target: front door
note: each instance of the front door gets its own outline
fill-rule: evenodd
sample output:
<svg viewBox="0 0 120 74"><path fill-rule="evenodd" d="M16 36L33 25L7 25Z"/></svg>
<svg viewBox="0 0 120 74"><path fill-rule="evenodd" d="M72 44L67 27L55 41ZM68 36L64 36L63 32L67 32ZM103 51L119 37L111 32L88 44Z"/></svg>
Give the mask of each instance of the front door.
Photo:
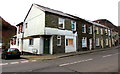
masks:
<svg viewBox="0 0 120 74"><path fill-rule="evenodd" d="M92 50L92 39L89 39L89 49Z"/></svg>
<svg viewBox="0 0 120 74"><path fill-rule="evenodd" d="M44 38L44 54L49 54L50 48L50 38Z"/></svg>
<svg viewBox="0 0 120 74"><path fill-rule="evenodd" d="M103 39L101 39L101 47L104 48L103 41Z"/></svg>

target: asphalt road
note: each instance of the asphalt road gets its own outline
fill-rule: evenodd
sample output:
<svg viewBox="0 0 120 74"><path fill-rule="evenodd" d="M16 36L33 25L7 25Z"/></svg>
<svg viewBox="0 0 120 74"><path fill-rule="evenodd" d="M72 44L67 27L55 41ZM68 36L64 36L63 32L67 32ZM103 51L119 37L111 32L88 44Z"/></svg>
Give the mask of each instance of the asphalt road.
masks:
<svg viewBox="0 0 120 74"><path fill-rule="evenodd" d="M116 48L118 49L112 49L110 50L97 52L85 54L73 56L62 58L51 60L33 60L29 61L27 60L23 60L20 62L16 61L9 63L0 64L1 66L2 64L2 72L118 72L118 55L119 55L118 51L120 48Z"/></svg>

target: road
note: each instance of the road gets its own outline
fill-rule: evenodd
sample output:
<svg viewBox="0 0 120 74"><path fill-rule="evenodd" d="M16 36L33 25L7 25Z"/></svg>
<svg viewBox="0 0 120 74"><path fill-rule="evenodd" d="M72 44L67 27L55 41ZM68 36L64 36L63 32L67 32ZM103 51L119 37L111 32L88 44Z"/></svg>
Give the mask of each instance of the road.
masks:
<svg viewBox="0 0 120 74"><path fill-rule="evenodd" d="M2 65L2 71L5 72L118 72L118 55L119 55L118 51L120 48L115 48L117 49L112 49L110 50L97 52L85 54L73 56L62 58L51 60L32 60L28 61L28 60L15 61L7 63L1 64L0 65Z"/></svg>

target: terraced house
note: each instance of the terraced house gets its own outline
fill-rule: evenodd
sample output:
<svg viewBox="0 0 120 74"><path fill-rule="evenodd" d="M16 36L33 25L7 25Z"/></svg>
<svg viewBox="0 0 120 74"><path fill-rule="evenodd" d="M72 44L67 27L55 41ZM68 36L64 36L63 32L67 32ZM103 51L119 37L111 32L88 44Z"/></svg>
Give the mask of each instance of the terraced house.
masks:
<svg viewBox="0 0 120 74"><path fill-rule="evenodd" d="M37 54L49 54L66 53L80 51L92 50L94 49L110 47L112 46L111 36L112 37L111 33L111 29L101 24L86 20L79 17L75 16L55 10L36 4L32 4L32 5L27 14L23 22L17 24L17 35L13 37L14 43L14 45L11 45L11 48L18 48L20 51L25 52Z"/></svg>
<svg viewBox="0 0 120 74"><path fill-rule="evenodd" d="M76 39L77 35L76 28L76 18L73 17L65 13L51 9L35 4L33 4L30 9L22 25L22 23L17 25L18 27L17 35L18 41L17 39L17 44L20 50L23 51L38 54L51 54L60 53L75 52L76 50Z"/></svg>

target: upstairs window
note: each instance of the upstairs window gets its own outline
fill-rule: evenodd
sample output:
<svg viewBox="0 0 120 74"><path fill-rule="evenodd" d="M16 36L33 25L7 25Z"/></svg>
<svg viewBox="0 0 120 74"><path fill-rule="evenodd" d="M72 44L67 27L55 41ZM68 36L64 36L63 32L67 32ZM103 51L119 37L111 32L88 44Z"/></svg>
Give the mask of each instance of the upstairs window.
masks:
<svg viewBox="0 0 120 74"><path fill-rule="evenodd" d="M92 35L92 26L89 26L88 30L90 35L91 33Z"/></svg>
<svg viewBox="0 0 120 74"><path fill-rule="evenodd" d="M28 23L25 23L25 27L27 28L28 27Z"/></svg>
<svg viewBox="0 0 120 74"><path fill-rule="evenodd" d="M99 29L100 28L96 27L96 34L99 34Z"/></svg>
<svg viewBox="0 0 120 74"><path fill-rule="evenodd" d="M63 29L64 29L65 24L64 20L65 21L63 18L59 18L58 25L59 23L58 28Z"/></svg>
<svg viewBox="0 0 120 74"><path fill-rule="evenodd" d="M103 35L103 29L101 27L100 32L101 30L101 35Z"/></svg>
<svg viewBox="0 0 120 74"><path fill-rule="evenodd" d="M84 24L82 24L82 33L86 33L86 25Z"/></svg>
<svg viewBox="0 0 120 74"><path fill-rule="evenodd" d="M34 41L33 39L29 39L29 45L33 45Z"/></svg>
<svg viewBox="0 0 120 74"><path fill-rule="evenodd" d="M18 34L22 33L23 25L19 25L18 27L19 29L18 30Z"/></svg>
<svg viewBox="0 0 120 74"><path fill-rule="evenodd" d="M71 26L73 31L76 31L76 22L75 21L71 21Z"/></svg>
<svg viewBox="0 0 120 74"><path fill-rule="evenodd" d="M87 47L87 37L83 37L82 40L82 47Z"/></svg>
<svg viewBox="0 0 120 74"><path fill-rule="evenodd" d="M108 35L110 36L111 35L111 31L109 29L108 31Z"/></svg>
<svg viewBox="0 0 120 74"><path fill-rule="evenodd" d="M108 35L108 31L109 30L105 29L105 35Z"/></svg>
<svg viewBox="0 0 120 74"><path fill-rule="evenodd" d="M61 46L61 36L57 36L57 46Z"/></svg>

